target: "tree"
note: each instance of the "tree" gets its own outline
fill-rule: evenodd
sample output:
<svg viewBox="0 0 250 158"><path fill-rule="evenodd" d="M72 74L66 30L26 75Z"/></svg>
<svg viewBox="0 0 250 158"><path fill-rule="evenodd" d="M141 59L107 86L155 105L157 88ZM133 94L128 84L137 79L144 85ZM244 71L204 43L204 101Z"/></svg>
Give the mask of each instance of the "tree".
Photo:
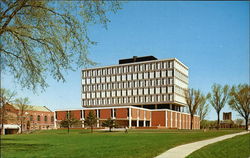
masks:
<svg viewBox="0 0 250 158"><path fill-rule="evenodd" d="M28 112L27 114L27 110L32 110L32 108L27 104L29 104L29 100L26 96L25 98L19 98L15 100L15 101L17 108L18 112L17 113L17 120L20 125L21 133L23 133L23 126L25 123L26 119Z"/></svg>
<svg viewBox="0 0 250 158"><path fill-rule="evenodd" d="M237 119L236 118L235 123L237 126L238 127L239 127L243 124L244 120L242 119Z"/></svg>
<svg viewBox="0 0 250 158"><path fill-rule="evenodd" d="M230 93L229 92L230 97L229 101L229 105L231 108L232 109L238 112L245 120L245 129L248 130L248 123L250 112L250 86L246 84L241 85L240 83L240 85L232 87Z"/></svg>
<svg viewBox="0 0 250 158"><path fill-rule="evenodd" d="M214 84L212 87L212 93L210 93L208 94L212 97L209 98L210 105L211 104L215 110L217 114L217 129L219 129L220 125L220 112L221 110L225 105L228 99L228 95L229 87L230 86L226 85L223 87L222 86L218 84Z"/></svg>
<svg viewBox="0 0 250 158"><path fill-rule="evenodd" d="M63 73L68 70L73 70L80 67L95 64L88 57L89 47L97 43L93 42L88 35L89 27L94 24L100 24L105 28L107 28L107 23L111 21L108 19L107 14L111 12L116 13L121 7L121 2L117 1L45 1L23 0L2 0L0 3L1 8L0 15L0 65L3 70L13 75L14 79L20 83L24 87L35 90L38 86L44 88L48 86L46 82L46 76L50 75L58 81L65 81Z"/></svg>
<svg viewBox="0 0 250 158"><path fill-rule="evenodd" d="M185 97L186 103L187 103L191 118L191 126L190 124L191 131L193 128L193 119L194 115L196 112L197 108L198 108L202 101L202 97L200 92L201 91L192 89L189 89L185 90Z"/></svg>
<svg viewBox="0 0 250 158"><path fill-rule="evenodd" d="M204 120L208 113L209 109L209 104L207 104L207 100L210 96L209 95L205 96L202 94L201 97L201 101L198 107L197 111L200 118L201 123L203 120Z"/></svg>
<svg viewBox="0 0 250 158"><path fill-rule="evenodd" d="M8 104L12 103L14 100L15 95L16 97L16 93L12 91L2 88L0 88L0 113L1 127L2 131L1 129L1 134L5 133L4 132L3 128L4 126L4 122L10 117L7 114L5 107Z"/></svg>
<svg viewBox="0 0 250 158"><path fill-rule="evenodd" d="M80 120L75 119L72 113L71 112L67 112L66 117L66 119L61 121L60 124L61 126L67 128L68 130L68 135L69 133L70 127L72 127L72 125L79 124L80 122Z"/></svg>
<svg viewBox="0 0 250 158"><path fill-rule="evenodd" d="M114 119L108 118L110 119L105 120L102 124L102 126L107 127L109 127L109 132L111 132L111 129L117 127L118 125Z"/></svg>
<svg viewBox="0 0 250 158"><path fill-rule="evenodd" d="M97 119L93 111L90 111L84 123L86 123L84 124L91 127L91 133L93 133L93 128L97 123Z"/></svg>

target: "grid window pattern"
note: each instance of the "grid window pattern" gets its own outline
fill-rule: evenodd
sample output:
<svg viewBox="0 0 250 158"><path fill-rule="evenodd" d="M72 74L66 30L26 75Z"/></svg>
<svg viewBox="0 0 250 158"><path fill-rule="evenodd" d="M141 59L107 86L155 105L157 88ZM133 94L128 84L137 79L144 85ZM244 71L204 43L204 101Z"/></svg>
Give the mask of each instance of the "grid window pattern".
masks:
<svg viewBox="0 0 250 158"><path fill-rule="evenodd" d="M174 80L176 78L180 80L185 84L188 85L188 76L182 73L180 69L176 69L174 65L175 59L169 60L151 61L139 63L125 64L101 68L91 69L87 69L82 71L82 94L83 106L98 106L115 105L148 104L173 102L176 94L183 96L183 87L180 85L175 85ZM187 69L185 66L183 69ZM180 67L180 63L178 66Z"/></svg>

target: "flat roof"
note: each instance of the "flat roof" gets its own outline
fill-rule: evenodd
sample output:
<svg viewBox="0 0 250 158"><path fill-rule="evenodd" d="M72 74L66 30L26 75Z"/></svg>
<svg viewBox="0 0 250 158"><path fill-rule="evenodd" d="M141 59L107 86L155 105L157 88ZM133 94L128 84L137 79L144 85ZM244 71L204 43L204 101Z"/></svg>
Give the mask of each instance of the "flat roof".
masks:
<svg viewBox="0 0 250 158"><path fill-rule="evenodd" d="M86 68L82 69L82 71L87 70L92 70L106 68L117 67L126 66L139 64L150 63L156 62L167 61L172 61L172 60L177 62L181 65L188 70L189 68L184 64L176 58L170 58L168 59L152 60L149 61L137 62L122 64L113 65L107 66L102 66L91 68Z"/></svg>

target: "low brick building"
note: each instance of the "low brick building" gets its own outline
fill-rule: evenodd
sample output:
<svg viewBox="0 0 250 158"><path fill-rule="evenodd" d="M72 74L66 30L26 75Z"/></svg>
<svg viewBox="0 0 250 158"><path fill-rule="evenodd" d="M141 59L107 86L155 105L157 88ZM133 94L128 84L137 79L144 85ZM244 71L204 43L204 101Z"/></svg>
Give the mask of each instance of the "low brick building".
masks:
<svg viewBox="0 0 250 158"><path fill-rule="evenodd" d="M23 131L32 130L37 130L50 129L54 128L54 112L53 112L45 106L34 106L28 105L26 110L24 111L24 115L22 116L23 120ZM20 118L20 111L17 105L13 104L7 104L4 106L5 114L4 119L0 119L0 123L4 122L4 126L3 129L5 134L12 134L20 132L20 125L21 127ZM1 128L3 127L0 127L1 131L2 130Z"/></svg>
<svg viewBox="0 0 250 158"><path fill-rule="evenodd" d="M88 115L90 111L93 111L97 118L97 122L96 127L102 127L102 122L110 118L115 119L120 127L159 127L181 129L190 129L190 114L167 109L150 109L142 108L131 106L119 106L115 107L105 107L91 108L87 108L76 110L59 110L55 111L55 126L60 129L60 122L66 118L68 112L71 112L72 116L77 119L82 121L82 127L84 127L84 122ZM194 121L193 125L194 129L200 129L200 122L198 116L194 116Z"/></svg>

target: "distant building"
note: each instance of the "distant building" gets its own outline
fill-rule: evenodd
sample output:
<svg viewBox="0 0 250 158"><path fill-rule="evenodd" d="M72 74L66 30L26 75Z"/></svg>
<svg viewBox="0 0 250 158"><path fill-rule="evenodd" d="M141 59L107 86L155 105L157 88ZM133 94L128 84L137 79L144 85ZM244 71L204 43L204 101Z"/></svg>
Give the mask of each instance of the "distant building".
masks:
<svg viewBox="0 0 250 158"><path fill-rule="evenodd" d="M232 120L232 112L223 112L223 120Z"/></svg>
<svg viewBox="0 0 250 158"><path fill-rule="evenodd" d="M123 59L119 60L119 64L117 65L94 68L90 68L82 70L82 90L81 92L83 109L69 110L56 110L56 126L58 127L61 120L65 119L68 112L73 113L75 117L83 122L88 115L89 111L94 111L98 119L97 123L97 127L101 127L103 121L109 118L116 119L119 123L121 125L129 127L159 127L185 129L190 128L190 115L184 112L186 108L186 103L184 94L184 90L188 88L188 67L175 58L159 60L152 56L138 57L134 56L133 58ZM199 130L199 116L194 116L194 128Z"/></svg>
<svg viewBox="0 0 250 158"><path fill-rule="evenodd" d="M40 130L47 129L52 129L54 126L54 113L45 106L34 106L28 105L28 110L25 110L23 127L23 131L31 130L35 130L42 129ZM3 120L4 124L4 128L3 129L5 134L14 134L20 132L20 119L17 117L20 117L20 112L18 107L14 104L7 104L4 106L5 112L6 110L5 116ZM1 125L0 126L0 131L2 127L1 128L2 122L2 118L0 121Z"/></svg>

